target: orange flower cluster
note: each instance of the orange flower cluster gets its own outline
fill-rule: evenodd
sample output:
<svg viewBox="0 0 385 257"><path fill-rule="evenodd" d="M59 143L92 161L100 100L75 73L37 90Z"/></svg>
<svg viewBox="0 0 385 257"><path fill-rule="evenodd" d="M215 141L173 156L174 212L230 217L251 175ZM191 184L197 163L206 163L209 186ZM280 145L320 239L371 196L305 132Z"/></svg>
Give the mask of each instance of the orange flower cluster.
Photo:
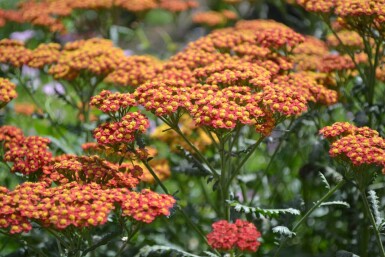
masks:
<svg viewBox="0 0 385 257"><path fill-rule="evenodd" d="M79 183L95 183L107 188L125 187L130 189L136 187L140 179L139 179L142 174L142 169L138 166L132 166L122 169L116 165L109 162L95 155L91 156L85 156L65 155L54 158L50 165L43 167L44 175L52 181L58 184L63 184L75 181Z"/></svg>
<svg viewBox="0 0 385 257"><path fill-rule="evenodd" d="M147 189L142 190L141 193L132 192L122 189L121 192L122 192L121 197L117 197L122 208L122 215L132 217L137 220L147 223L151 223L156 217L161 215L170 216L170 210L174 205L176 201L172 196L163 194L159 194Z"/></svg>
<svg viewBox="0 0 385 257"><path fill-rule="evenodd" d="M12 126L6 125L0 127L0 142L3 146L3 150L8 150L11 146L12 145L16 145L16 144L24 139L24 135L23 131L19 128Z"/></svg>
<svg viewBox="0 0 385 257"><path fill-rule="evenodd" d="M367 30L370 34L372 29L379 29L382 34L385 28L383 25L385 14L384 2L381 0L364 1L360 0L320 0L322 1L314 0L297 0L297 3L302 6L308 11L321 13L334 14L338 17L337 21L342 27L359 31Z"/></svg>
<svg viewBox="0 0 385 257"><path fill-rule="evenodd" d="M225 220L221 220L216 222L212 224L213 231L207 235L208 244L215 249L227 251L237 248L242 251L256 252L260 246L260 242L256 241L261 237L261 233L257 229L254 224L243 220L237 219L235 223L230 223Z"/></svg>
<svg viewBox="0 0 385 257"><path fill-rule="evenodd" d="M112 115L117 112L123 116L126 114L129 109L129 107L136 106L136 102L133 95L128 93L119 93L117 92L113 93L107 90L103 90L100 94L92 97L90 103L91 106L94 106L100 110L105 113L109 113Z"/></svg>
<svg viewBox="0 0 385 257"><path fill-rule="evenodd" d="M162 158L158 158L156 149L154 148L135 149L136 153L128 152L124 149L124 145L116 149L103 145L96 143L87 143L82 145L83 151L88 154L96 154L105 158L105 159L115 163L118 163L123 157L127 160L131 161L122 163L119 167L119 171L122 173L137 174L141 173L139 180L143 182L150 183L154 183L155 181L152 175L144 164L139 160L146 160L151 157L152 158L149 164L153 170L160 180L164 180L168 178L171 174L170 168L169 164L167 160Z"/></svg>
<svg viewBox="0 0 385 257"><path fill-rule="evenodd" d="M117 188L103 189L100 185L93 183L83 185L76 182L72 182L54 187L49 187L48 183L42 182L35 183L27 182L16 187L12 192L0 187L0 228L9 228L11 233L16 233L27 232L32 229L30 221L36 222L48 227L53 227L56 229L65 229L70 226L81 228L106 224L109 213L114 210L116 204L120 205L122 210L122 215L130 217L141 222L150 223L157 217L161 215L170 215L170 209L174 206L175 200L172 196L166 195L158 194L149 190L144 190L140 193L130 191L126 188Z"/></svg>
<svg viewBox="0 0 385 257"><path fill-rule="evenodd" d="M189 9L195 8L199 6L199 1L193 0L158 0L158 8L159 8L170 11L170 12L174 12L176 13L188 10Z"/></svg>
<svg viewBox="0 0 385 257"><path fill-rule="evenodd" d="M23 43L19 41L15 40L6 39L2 39L1 41L0 39L0 63L7 64L8 64L15 67L20 67L28 62L30 58L30 54L31 52L29 49L25 48Z"/></svg>
<svg viewBox="0 0 385 257"><path fill-rule="evenodd" d="M224 61L217 61L213 63L202 68L195 69L193 75L197 78L199 82L204 83L222 86L226 86L244 84L248 84L257 88L266 86L270 83L271 73L257 63L245 62L241 60L234 58L229 58Z"/></svg>
<svg viewBox="0 0 385 257"><path fill-rule="evenodd" d="M107 82L123 86L131 86L135 87L139 85L156 76L161 70L162 66L160 61L153 57L147 56L130 56L122 59L114 71L109 74L105 80Z"/></svg>
<svg viewBox="0 0 385 257"><path fill-rule="evenodd" d="M47 65L51 65L55 63L59 60L61 52L60 51L61 48L60 44L54 43L49 43L47 44L40 44L36 49L32 50L30 55L30 59L27 63L28 66L35 68L42 68Z"/></svg>
<svg viewBox="0 0 385 257"><path fill-rule="evenodd" d="M0 10L0 26L4 26L9 21L20 23L29 23L33 25L45 28L52 32L58 32L62 33L66 31L63 20L63 18L70 16L73 11L78 10L106 9L119 8L136 13L140 13L159 8L167 10L171 12L181 12L198 6L198 1L192 0L131 0L129 1L121 0L43 0L26 0L19 4L16 10Z"/></svg>
<svg viewBox="0 0 385 257"><path fill-rule="evenodd" d="M329 152L330 156L337 158L341 158L342 160L352 164L354 166L373 165L385 168L385 140L379 136L378 132L367 127L363 127L359 128L346 122L338 122L330 126L328 126L320 130L320 134L332 141L331 147Z"/></svg>
<svg viewBox="0 0 385 257"><path fill-rule="evenodd" d="M331 73L329 72L338 71L346 71L355 69L355 65L354 63L349 56L343 55L330 54L325 56L322 59L321 65L319 68L322 72Z"/></svg>
<svg viewBox="0 0 385 257"><path fill-rule="evenodd" d="M337 101L336 92L326 88L318 82L315 77L300 72L294 76L286 74L293 69L294 64L290 59L294 47L305 40L303 36L296 33L286 26L276 22L275 21L239 21L234 28L216 30L207 36L189 44L186 49L172 57L169 61L165 62L156 75L137 87L133 94L138 104L159 116L166 116L171 115L179 111L188 112L198 126L208 126L217 129L233 129L239 124L255 126L258 132L269 134L274 127L277 119L284 116L296 116L307 110L307 103L312 102L330 105ZM302 52L321 54L322 50L312 50L310 46L304 46Z"/></svg>
<svg viewBox="0 0 385 257"><path fill-rule="evenodd" d="M137 88L133 94L137 100L137 103L143 105L147 110L152 111L159 116L169 115L176 112L178 108L186 107L189 103L189 99L187 91L187 82L180 80L165 80L161 81L147 82Z"/></svg>
<svg viewBox="0 0 385 257"><path fill-rule="evenodd" d="M229 10L224 10L219 12L217 11L213 11L199 12L194 14L191 20L195 23L205 25L209 27L223 26L224 25L230 21L238 19L237 18L237 14Z"/></svg>
<svg viewBox="0 0 385 257"><path fill-rule="evenodd" d="M27 182L22 185L16 187L14 191L10 191L4 187L0 187L0 228L4 229L8 229L11 234L26 232L30 231L33 227L27 217L22 214L23 210L18 208L19 205L29 205L33 208L38 202L36 198L33 194L40 191L45 187L45 183L33 183ZM23 190L23 186L24 187L29 191Z"/></svg>
<svg viewBox="0 0 385 257"><path fill-rule="evenodd" d="M16 87L17 86L7 79L4 78L0 78L0 108L4 107L7 104L13 99L18 96L15 90Z"/></svg>
<svg viewBox="0 0 385 257"><path fill-rule="evenodd" d="M81 40L68 43L65 45L56 64L55 64L49 69L49 73L53 75L55 79L62 79L71 80L77 77L82 72L102 77L106 76L116 68L121 60L124 56L123 50L113 46L113 44L110 40L94 38L87 40Z"/></svg>
<svg viewBox="0 0 385 257"><path fill-rule="evenodd" d="M117 122L105 123L101 125L94 130L94 136L98 143L104 145L119 145L122 143L132 143L135 139L135 135L145 133L149 126L149 122L148 118L139 112L131 112L123 116L121 120Z"/></svg>
<svg viewBox="0 0 385 257"><path fill-rule="evenodd" d="M37 136L29 136L21 139L21 140L10 143L9 150L5 153L4 158L5 161L14 163L11 172L19 172L26 175L36 172L40 170L51 161L52 154L48 149L49 139Z"/></svg>

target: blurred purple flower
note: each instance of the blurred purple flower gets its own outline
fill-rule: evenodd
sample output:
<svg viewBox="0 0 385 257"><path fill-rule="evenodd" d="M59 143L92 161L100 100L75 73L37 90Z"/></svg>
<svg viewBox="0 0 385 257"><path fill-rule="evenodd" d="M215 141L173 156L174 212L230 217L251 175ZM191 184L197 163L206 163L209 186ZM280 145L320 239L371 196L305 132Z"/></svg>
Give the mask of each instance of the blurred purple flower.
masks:
<svg viewBox="0 0 385 257"><path fill-rule="evenodd" d="M11 39L18 40L24 42L30 39L36 35L35 31L31 30L24 30L26 31L16 32L11 33L10 38Z"/></svg>
<svg viewBox="0 0 385 257"><path fill-rule="evenodd" d="M30 66L23 65L22 68L22 76L24 76L32 78L38 78L40 74L40 71L37 69L29 67Z"/></svg>
<svg viewBox="0 0 385 257"><path fill-rule="evenodd" d="M51 96L56 94L60 94L61 95L65 94L65 90L63 86L59 82L53 81L48 83L43 86L43 91L46 95Z"/></svg>
<svg viewBox="0 0 385 257"><path fill-rule="evenodd" d="M124 55L127 56L132 56L134 53L134 51L130 49L124 49Z"/></svg>

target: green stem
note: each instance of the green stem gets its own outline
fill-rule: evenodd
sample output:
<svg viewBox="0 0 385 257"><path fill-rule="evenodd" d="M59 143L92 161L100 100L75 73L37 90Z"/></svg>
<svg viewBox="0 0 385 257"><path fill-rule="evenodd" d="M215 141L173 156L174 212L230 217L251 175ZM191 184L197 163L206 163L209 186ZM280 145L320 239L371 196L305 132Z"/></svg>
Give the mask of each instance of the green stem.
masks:
<svg viewBox="0 0 385 257"><path fill-rule="evenodd" d="M232 180L238 175L241 170L241 169L243 166L251 156L257 148L262 142L265 137L263 136L261 136L255 144L251 146L248 150L248 152L244 158L242 159L240 163L235 169L232 173L228 181L227 182L227 187L231 184Z"/></svg>
<svg viewBox="0 0 385 257"><path fill-rule="evenodd" d="M380 231L379 231L375 220L370 208L369 202L368 202L365 191L364 190L360 190L360 192L364 205L365 210L367 213L367 217L368 215L371 224L375 232L375 235L378 246L380 249L380 253L382 257L385 257L385 251L382 242Z"/></svg>
<svg viewBox="0 0 385 257"><path fill-rule="evenodd" d="M177 134L181 136L186 143L192 148L200 160L205 163L211 172L217 179L219 178L219 174L217 172L211 165L198 149L191 143L177 125L175 126L169 123L167 123Z"/></svg>
<svg viewBox="0 0 385 257"><path fill-rule="evenodd" d="M292 230L294 233L302 224L314 211L316 209L325 201L331 196L340 188L347 182L345 180L341 180L341 181L337 183L337 185L328 191L320 200L316 202L312 208L308 210L306 214L295 224Z"/></svg>
<svg viewBox="0 0 385 257"><path fill-rule="evenodd" d="M142 162L146 167L149 171L156 181L161 187L166 194L170 194L169 193L167 189L156 174L152 168L149 164L147 160L142 160Z"/></svg>
<svg viewBox="0 0 385 257"><path fill-rule="evenodd" d="M208 246L210 246L206 237L204 233L193 223L188 215L183 211L182 207L178 205L177 208L178 211L180 212L187 222L191 227L203 240ZM219 255L218 251L214 249L215 253Z"/></svg>
<svg viewBox="0 0 385 257"><path fill-rule="evenodd" d="M310 208L302 218L293 226L292 231L294 232L298 231L297 230L307 219L319 206L331 196L340 188L347 182L345 180L341 180L331 189L319 200L314 204L312 208ZM288 240L287 238L283 240L274 256L274 257L278 257L279 255L280 250L281 250L287 241Z"/></svg>

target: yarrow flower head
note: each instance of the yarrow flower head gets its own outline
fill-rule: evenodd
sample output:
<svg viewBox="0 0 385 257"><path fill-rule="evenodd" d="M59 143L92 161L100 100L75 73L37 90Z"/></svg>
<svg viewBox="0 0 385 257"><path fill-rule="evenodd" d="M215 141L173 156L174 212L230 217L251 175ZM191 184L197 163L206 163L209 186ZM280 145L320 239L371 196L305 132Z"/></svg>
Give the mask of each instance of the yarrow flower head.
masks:
<svg viewBox="0 0 385 257"><path fill-rule="evenodd" d="M94 38L87 40L83 40L67 43L64 47L56 64L55 64L49 69L49 73L53 75L55 79L62 79L71 80L78 76L80 72L88 72L95 76L106 76L116 68L123 57L124 59L124 53L122 49L113 46L112 42L105 39Z"/></svg>
<svg viewBox="0 0 385 257"><path fill-rule="evenodd" d="M94 131L94 136L98 143L100 144L112 146L113 145L118 145L122 143L132 143L135 139L135 135L137 135L145 133L149 126L149 121L147 117L139 112L130 112L122 117L121 121L104 123L98 127Z"/></svg>
<svg viewBox="0 0 385 257"><path fill-rule="evenodd" d="M128 93L119 93L117 92L113 93L107 90L103 90L100 94L92 97L90 103L91 106L94 106L103 112L108 114L113 115L117 112L119 113L119 116L123 116L128 112L130 107L137 105L136 101L133 95ZM117 118L123 118L119 117Z"/></svg>
<svg viewBox="0 0 385 257"><path fill-rule="evenodd" d="M52 157L52 153L48 150L49 139L38 136L28 136L15 143L11 143L9 146L9 150L5 153L4 158L7 162L14 162L11 172L19 172L26 175L39 171L41 168L49 163Z"/></svg>
<svg viewBox="0 0 385 257"><path fill-rule="evenodd" d="M58 184L63 184L74 181L81 183L97 183L103 187L110 188L122 187L129 188L135 188L139 182L142 174L142 170L138 165L122 168L95 155L91 156L83 156L65 155L54 158L50 165L45 166L43 169L44 174L52 181Z"/></svg>
<svg viewBox="0 0 385 257"><path fill-rule="evenodd" d="M133 94L139 104L143 105L146 110L153 112L158 116L162 116L174 113L181 107L185 107L189 102L189 97L186 83L181 80L166 80L162 81L153 81L147 82L137 88Z"/></svg>
<svg viewBox="0 0 385 257"><path fill-rule="evenodd" d="M199 12L194 14L192 18L193 22L199 24L205 25L209 27L223 26L227 23L232 20L236 20L237 18L237 14L229 10L225 10L221 11L213 11Z"/></svg>
<svg viewBox="0 0 385 257"><path fill-rule="evenodd" d="M107 82L115 84L121 86L129 86L136 87L153 78L159 73L162 68L161 62L154 57L146 56L129 56L122 59L114 71L109 74L105 80Z"/></svg>
<svg viewBox="0 0 385 257"><path fill-rule="evenodd" d="M25 64L30 60L31 54L31 50L25 48L24 43L21 42L16 40L7 39L3 39L1 40L0 41L0 63L11 65L11 66L19 68Z"/></svg>
<svg viewBox="0 0 385 257"><path fill-rule="evenodd" d="M54 43L50 43L46 44L40 44L36 49L32 50L30 55L30 59L27 64L29 66L35 68L42 68L46 66L46 65L50 65L55 63L59 60L61 52L60 51L61 47L60 44Z"/></svg>
<svg viewBox="0 0 385 257"><path fill-rule="evenodd" d="M27 182L18 186L12 191L8 191L6 188L0 187L0 228L10 229L10 233L18 233L27 232L32 229L31 222L35 222L45 227L51 227L59 230L63 230L69 227L75 228L85 228L97 226L105 224L110 213L114 210L116 205L120 206L122 212L122 216L126 216L141 222L150 223L157 217L163 215L170 216L170 210L174 205L176 201L172 196L155 193L147 189L137 192L130 191L126 188L104 188L100 185L95 183L84 184L73 181L51 188L49 183L43 182Z"/></svg>
<svg viewBox="0 0 385 257"><path fill-rule="evenodd" d="M350 164L354 167L359 167L375 166L385 168L385 140L381 137L380 137L378 132L367 127L358 127L346 122L338 122L330 126L328 126L320 130L320 134L332 142L329 151L330 156L334 158L338 158Z"/></svg>
<svg viewBox="0 0 385 257"><path fill-rule="evenodd" d="M258 240L261 236L261 234L253 224L247 221L237 219L235 223L230 223L225 220L221 220L216 222L212 224L213 231L207 235L208 242L210 246L216 249L224 251L228 251L234 249L238 249L242 251L256 252L260 246L260 242Z"/></svg>
<svg viewBox="0 0 385 257"><path fill-rule="evenodd" d="M0 108L4 107L6 105L13 99L18 96L15 89L16 89L16 85L7 79L3 78L0 78Z"/></svg>
<svg viewBox="0 0 385 257"><path fill-rule="evenodd" d="M21 141L24 139L24 134L22 130L20 128L8 125L6 125L0 127L0 142L3 146L3 150L8 151L11 146L16 145Z"/></svg>

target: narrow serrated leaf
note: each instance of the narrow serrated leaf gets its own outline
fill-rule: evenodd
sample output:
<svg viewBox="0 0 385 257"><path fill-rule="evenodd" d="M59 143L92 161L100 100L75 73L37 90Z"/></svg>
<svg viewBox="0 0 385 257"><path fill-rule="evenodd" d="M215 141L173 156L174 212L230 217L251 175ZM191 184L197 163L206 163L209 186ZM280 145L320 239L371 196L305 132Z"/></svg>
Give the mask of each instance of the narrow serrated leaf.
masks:
<svg viewBox="0 0 385 257"><path fill-rule="evenodd" d="M296 233L292 231L288 228L284 226L277 226L272 229L273 233L275 233L279 234L283 236L290 237L290 238L296 235Z"/></svg>
<svg viewBox="0 0 385 257"><path fill-rule="evenodd" d="M371 204L372 210L373 215L375 219L377 227L379 228L384 221L384 220L379 210L380 208L379 203L380 205L379 199L374 190L369 190L368 193L368 199Z"/></svg>
<svg viewBox="0 0 385 257"><path fill-rule="evenodd" d="M204 251L205 254L209 257L221 257L218 255L208 251Z"/></svg>
<svg viewBox="0 0 385 257"><path fill-rule="evenodd" d="M332 201L328 202L325 202L321 203L320 207L321 206L326 206L337 205L344 206L348 208L350 208L350 207L349 203L348 203L344 201Z"/></svg>
<svg viewBox="0 0 385 257"><path fill-rule="evenodd" d="M285 214L300 215L300 211L296 209L292 208L280 209L265 209L257 207L252 207L240 204L239 202L235 201L226 201L230 204L229 205L233 207L235 211L244 213L248 214L249 213L259 214L260 215L269 217L276 216L281 214Z"/></svg>
<svg viewBox="0 0 385 257"><path fill-rule="evenodd" d="M201 257L178 249L166 246L156 245L153 246L145 246L138 251L140 252L134 256L137 257L146 257L150 255L151 254L157 254L157 256L161 257L165 256L170 257L168 256L181 257Z"/></svg>
<svg viewBox="0 0 385 257"><path fill-rule="evenodd" d="M321 172L319 172L319 176L320 176L322 181L325 185L326 189L330 190L330 185L327 180L323 173Z"/></svg>

